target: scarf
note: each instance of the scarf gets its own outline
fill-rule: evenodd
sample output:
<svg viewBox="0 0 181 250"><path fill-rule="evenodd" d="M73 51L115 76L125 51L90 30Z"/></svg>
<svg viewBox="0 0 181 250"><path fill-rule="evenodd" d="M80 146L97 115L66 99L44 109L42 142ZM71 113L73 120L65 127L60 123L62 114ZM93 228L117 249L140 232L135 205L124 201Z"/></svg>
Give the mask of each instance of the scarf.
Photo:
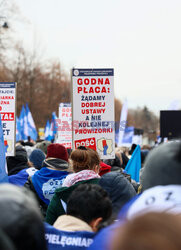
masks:
<svg viewBox="0 0 181 250"><path fill-rule="evenodd" d="M88 180L96 178L100 178L100 176L92 170L83 170L77 173L69 174L71 175L67 176L63 183L64 188L65 187L69 187L73 185L78 182L85 180Z"/></svg>

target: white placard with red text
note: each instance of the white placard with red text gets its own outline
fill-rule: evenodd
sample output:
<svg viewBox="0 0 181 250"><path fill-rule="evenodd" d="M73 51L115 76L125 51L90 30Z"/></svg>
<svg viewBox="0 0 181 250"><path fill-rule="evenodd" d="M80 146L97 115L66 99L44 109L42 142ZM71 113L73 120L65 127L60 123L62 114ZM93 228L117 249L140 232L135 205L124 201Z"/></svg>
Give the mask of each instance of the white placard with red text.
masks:
<svg viewBox="0 0 181 250"><path fill-rule="evenodd" d="M114 69L72 69L72 85L73 91L72 95L73 111L73 120L72 124L73 134L73 147L76 148L79 146L84 146L96 149L102 159L111 159L115 157L114 147L115 147L114 110Z"/></svg>
<svg viewBox="0 0 181 250"><path fill-rule="evenodd" d="M15 138L16 132L15 128L16 110L16 83L14 82L0 82L0 111L2 123L2 127L4 136L4 140L6 152L6 156L14 156L15 154Z"/></svg>
<svg viewBox="0 0 181 250"><path fill-rule="evenodd" d="M72 116L71 103L60 103L59 108L59 119L57 123L58 127L58 137L57 142L64 145L67 148L72 148L72 129L71 125L72 121Z"/></svg>

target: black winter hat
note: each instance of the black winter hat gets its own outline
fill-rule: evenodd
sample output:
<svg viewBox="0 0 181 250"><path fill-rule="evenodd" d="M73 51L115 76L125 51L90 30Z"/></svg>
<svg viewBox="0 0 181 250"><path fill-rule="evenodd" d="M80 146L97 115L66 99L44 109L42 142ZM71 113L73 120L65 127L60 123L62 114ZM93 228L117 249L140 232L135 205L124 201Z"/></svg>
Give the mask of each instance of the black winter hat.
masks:
<svg viewBox="0 0 181 250"><path fill-rule="evenodd" d="M151 151L148 155L145 162L143 171L142 176L142 182L143 190L145 190L158 185L170 185L174 184L177 185L181 185L181 142L175 141L167 143L166 143L159 146Z"/></svg>
<svg viewBox="0 0 181 250"><path fill-rule="evenodd" d="M1 184L0 187L0 227L7 235L18 250L28 250L32 249L37 250L44 249L46 250L46 242L44 236L44 226L42 220L41 214L39 209L38 204L32 192L31 192L23 187L20 188L14 185L8 184Z"/></svg>
<svg viewBox="0 0 181 250"><path fill-rule="evenodd" d="M16 169L14 168L18 168L18 171L17 172L25 168L27 168L28 157L27 154L26 150L21 146L17 146L15 150L15 156L10 156L6 157L7 163L8 173L9 175L13 174L17 174L14 172L12 172Z"/></svg>
<svg viewBox="0 0 181 250"><path fill-rule="evenodd" d="M116 154L114 159L108 159L104 160L104 164L105 163L110 166L112 166L110 167L116 166L120 168L121 168L121 163L119 158Z"/></svg>

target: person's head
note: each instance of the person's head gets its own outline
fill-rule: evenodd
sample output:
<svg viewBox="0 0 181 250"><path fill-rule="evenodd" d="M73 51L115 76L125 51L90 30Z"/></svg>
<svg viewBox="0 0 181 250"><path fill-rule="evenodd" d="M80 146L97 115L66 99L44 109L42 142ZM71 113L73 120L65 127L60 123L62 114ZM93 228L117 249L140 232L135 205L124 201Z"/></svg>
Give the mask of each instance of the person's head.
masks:
<svg viewBox="0 0 181 250"><path fill-rule="evenodd" d="M172 142L166 143L160 145L151 151L148 155L145 162L142 175L142 181L141 183L143 187L143 190L159 185L181 185L181 142L177 142L176 141Z"/></svg>
<svg viewBox="0 0 181 250"><path fill-rule="evenodd" d="M64 171L68 171L68 172L70 171L68 162L57 158L48 158L44 160L42 164L42 167L44 167L54 170Z"/></svg>
<svg viewBox="0 0 181 250"><path fill-rule="evenodd" d="M68 162L68 154L67 149L64 147L65 146L58 143L54 143L50 144L47 148L47 158L57 158Z"/></svg>
<svg viewBox="0 0 181 250"><path fill-rule="evenodd" d="M110 250L116 250L120 249L129 250L143 250L147 249L152 250L158 250L162 249L167 250L181 250L181 240L180 236L181 228L181 217L171 214L157 213L149 213L135 218L129 221L124 225L120 225L120 227L115 230L114 235L111 241L111 245Z"/></svg>
<svg viewBox="0 0 181 250"><path fill-rule="evenodd" d="M67 205L67 215L70 215L78 218L84 221L92 227L92 230L96 232L98 230L99 224L109 219L111 215L112 209L111 201L110 200L108 196L107 192L98 185L92 184L81 184L72 192L68 200Z"/></svg>
<svg viewBox="0 0 181 250"><path fill-rule="evenodd" d="M87 148L88 154L89 152L90 160L90 169L94 170L96 173L99 173L100 167L100 162L101 162L98 152L90 148Z"/></svg>
<svg viewBox="0 0 181 250"><path fill-rule="evenodd" d="M29 160L32 162L34 167L38 169L41 169L43 161L45 160L45 155L42 150L38 149L34 149L30 155Z"/></svg>
<svg viewBox="0 0 181 250"><path fill-rule="evenodd" d="M37 148L41 150L45 153L46 156L47 154L47 147L52 143L49 141L39 141L41 142L37 142L37 145L36 143L35 148Z"/></svg>
<svg viewBox="0 0 181 250"><path fill-rule="evenodd" d="M91 170L96 171L94 172L99 173L99 167L100 169L99 163L100 165L100 159L98 154L95 150L88 148L84 147L80 147L77 149L73 150L70 157L72 164L72 165L74 172L77 172L88 169Z"/></svg>
<svg viewBox="0 0 181 250"><path fill-rule="evenodd" d="M104 162L112 167L116 167L115 166L119 168L120 170L121 166L121 163L119 158L115 153L115 158L113 159L108 159L104 160Z"/></svg>
<svg viewBox="0 0 181 250"><path fill-rule="evenodd" d="M131 183L123 176L121 172L117 172L113 171L108 173L107 173L102 176L99 181L99 185L105 190L106 190L112 202L112 219L117 218L117 216L123 206L131 199L136 195L136 193Z"/></svg>
<svg viewBox="0 0 181 250"><path fill-rule="evenodd" d="M6 157L7 163L8 173L10 176L12 171L13 173L14 168L21 164L22 166L27 165L28 161L28 158L27 153L24 147L19 145L20 146L16 146L15 151L15 156L10 156Z"/></svg>
<svg viewBox="0 0 181 250"><path fill-rule="evenodd" d="M44 227L38 205L32 193L28 190L24 188L20 188L16 186L9 184L1 184L0 187L0 227L3 231L9 237L16 249L21 250L28 250L35 249L33 250L47 249L45 240L44 235Z"/></svg>

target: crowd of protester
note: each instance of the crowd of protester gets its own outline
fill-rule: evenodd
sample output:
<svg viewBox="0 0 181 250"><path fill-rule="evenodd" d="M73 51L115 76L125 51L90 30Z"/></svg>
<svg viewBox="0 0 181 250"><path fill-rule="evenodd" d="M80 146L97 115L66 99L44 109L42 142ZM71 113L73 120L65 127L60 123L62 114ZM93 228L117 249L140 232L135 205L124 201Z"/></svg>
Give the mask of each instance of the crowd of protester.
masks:
<svg viewBox="0 0 181 250"><path fill-rule="evenodd" d="M0 185L0 249L35 250L73 249L108 250L145 250L170 249L174 250L181 249L181 241L179 237L181 226L181 142L177 141L168 142L152 148L144 146L141 150L141 159L140 182L135 182L125 169L137 145L133 145L130 149L122 147L115 147L115 159L101 160L98 153L94 150L83 146L73 150L67 149L61 144L46 141L30 142L19 141L16 145L15 156L7 156L7 167L9 183Z"/></svg>

